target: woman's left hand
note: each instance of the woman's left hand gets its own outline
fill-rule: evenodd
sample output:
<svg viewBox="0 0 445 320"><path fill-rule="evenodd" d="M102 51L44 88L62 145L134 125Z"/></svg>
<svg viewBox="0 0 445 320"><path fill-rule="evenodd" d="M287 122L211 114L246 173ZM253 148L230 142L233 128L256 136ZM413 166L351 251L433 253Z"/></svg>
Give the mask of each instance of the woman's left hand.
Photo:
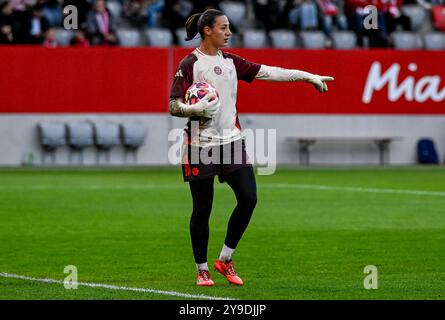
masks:
<svg viewBox="0 0 445 320"><path fill-rule="evenodd" d="M329 81L333 81L334 79L333 77L327 76L311 75L306 81L312 84L320 93L327 92L328 90L328 88L326 82Z"/></svg>

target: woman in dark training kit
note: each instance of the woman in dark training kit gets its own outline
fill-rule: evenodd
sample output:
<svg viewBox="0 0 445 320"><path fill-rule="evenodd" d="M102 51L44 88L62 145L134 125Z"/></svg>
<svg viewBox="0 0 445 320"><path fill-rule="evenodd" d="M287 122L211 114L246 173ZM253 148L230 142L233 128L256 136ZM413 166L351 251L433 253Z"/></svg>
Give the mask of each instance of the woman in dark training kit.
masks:
<svg viewBox="0 0 445 320"><path fill-rule="evenodd" d="M210 9L201 14L193 14L186 22L187 40L191 40L199 33L202 40L199 47L185 57L180 63L176 72L170 95L170 112L173 116L189 118L185 127L184 142L182 153L182 168L184 180L189 183L193 204L193 210L190 221L190 231L193 253L196 265L198 286L214 286L207 263L207 250L209 235L209 219L212 209L214 190L214 178L217 174L220 183L227 182L235 194L237 202L229 220L225 240L219 256L214 263L214 269L224 276L231 283L243 286L243 281L234 269L232 256L240 240L248 225L257 202L256 183L252 165L247 156L239 122L236 104L238 79L250 83L255 79L274 81L302 81L310 83L320 92L328 91L326 81L333 81L332 77L317 75L294 69L287 69L250 62L236 55L220 50L227 45L231 33L228 18L219 10ZM196 82L205 82L216 88L219 97L208 94L196 103L191 105L185 103L184 98L188 88ZM217 161L205 161L200 157L204 154Z"/></svg>

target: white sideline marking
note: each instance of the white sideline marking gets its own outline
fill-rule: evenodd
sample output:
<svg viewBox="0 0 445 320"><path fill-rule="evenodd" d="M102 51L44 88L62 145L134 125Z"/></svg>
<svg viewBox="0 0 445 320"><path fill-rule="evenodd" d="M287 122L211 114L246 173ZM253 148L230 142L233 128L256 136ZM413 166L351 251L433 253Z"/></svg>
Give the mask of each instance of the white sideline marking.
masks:
<svg viewBox="0 0 445 320"><path fill-rule="evenodd" d="M167 291L159 290L144 288L136 288L103 284L82 282L70 282L70 284L76 284L79 286L84 286L88 287L109 289L113 290L128 291L141 292L148 293L181 297L186 298L202 299L211 300L239 300L235 298L225 297L208 296L201 294L199 295L183 293L172 291ZM7 273L1 272L0 276L6 278L12 278L33 281L38 282L49 283L64 284L63 280L50 279L46 278L37 278L26 276Z"/></svg>
<svg viewBox="0 0 445 320"><path fill-rule="evenodd" d="M419 190L413 190L393 189L373 188L351 187L328 186L324 185L297 184L296 184L268 184L260 187L266 186L276 188L294 188L312 190L343 191L354 192L375 193L394 194L415 195L438 196L445 197L445 192L439 192Z"/></svg>
<svg viewBox="0 0 445 320"><path fill-rule="evenodd" d="M106 185L50 185L14 185L10 186L0 185L0 190L40 190L63 189L71 189L75 190L79 189L96 190L110 190L118 189L116 190L125 189L164 189L187 188L188 186L184 183L178 183L176 184L155 184L125 185L112 185L114 184Z"/></svg>
<svg viewBox="0 0 445 320"><path fill-rule="evenodd" d="M181 181L174 184L151 184L129 185L18 185L12 186L0 185L0 190L33 190L70 189L75 190L79 189L96 190L120 190L131 189L135 190L154 189L183 189L188 188L187 184ZM393 194L410 195L433 196L445 197L445 192L434 191L416 190L391 189L375 188L351 187L330 186L324 185L300 184L284 184L267 183L263 184L259 184L259 188L291 188L326 191L340 191L355 192L374 193ZM217 184L214 186L218 187L221 185Z"/></svg>

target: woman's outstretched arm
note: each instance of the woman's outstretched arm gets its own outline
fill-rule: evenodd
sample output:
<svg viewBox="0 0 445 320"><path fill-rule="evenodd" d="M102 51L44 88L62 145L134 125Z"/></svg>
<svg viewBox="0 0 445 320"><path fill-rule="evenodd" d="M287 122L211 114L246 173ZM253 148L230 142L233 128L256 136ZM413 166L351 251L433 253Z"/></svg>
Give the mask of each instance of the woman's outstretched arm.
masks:
<svg viewBox="0 0 445 320"><path fill-rule="evenodd" d="M325 92L329 90L325 81L333 81L335 78L328 76L322 76L299 70L293 69L287 69L273 66L262 65L256 77L256 78L261 80L276 81L288 82L295 81L302 81L310 83L320 92Z"/></svg>

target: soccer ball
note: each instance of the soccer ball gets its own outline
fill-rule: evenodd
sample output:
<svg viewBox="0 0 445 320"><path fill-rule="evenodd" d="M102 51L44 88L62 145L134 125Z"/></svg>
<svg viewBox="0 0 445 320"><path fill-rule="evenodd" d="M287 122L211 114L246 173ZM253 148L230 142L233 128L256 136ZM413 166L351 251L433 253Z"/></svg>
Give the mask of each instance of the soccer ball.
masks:
<svg viewBox="0 0 445 320"><path fill-rule="evenodd" d="M202 82L197 82L190 86L187 91L185 95L185 99L184 99L186 104L191 105L196 103L202 99L207 93L210 93L214 96L208 101L212 101L216 98L214 97L219 97L217 90L214 87L207 83L200 81Z"/></svg>

